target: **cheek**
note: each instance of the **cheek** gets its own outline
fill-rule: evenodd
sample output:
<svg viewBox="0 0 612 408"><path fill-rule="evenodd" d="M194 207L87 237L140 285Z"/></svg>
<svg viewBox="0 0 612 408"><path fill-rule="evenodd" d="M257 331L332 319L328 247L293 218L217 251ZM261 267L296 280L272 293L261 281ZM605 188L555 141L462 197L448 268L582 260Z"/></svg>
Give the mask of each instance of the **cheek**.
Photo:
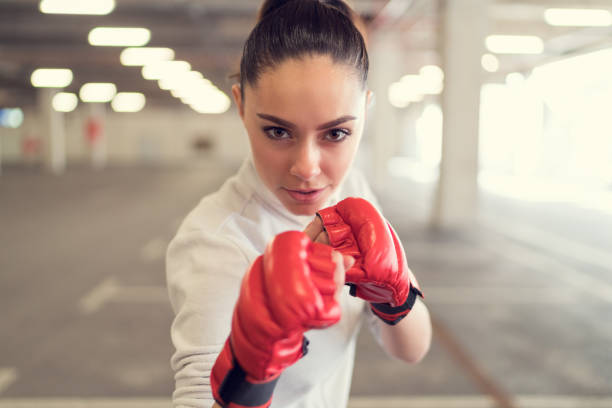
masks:
<svg viewBox="0 0 612 408"><path fill-rule="evenodd" d="M351 143L347 143L343 146L339 146L337 149L333 149L327 152L325 160L325 172L338 183L344 176L351 165L355 155L358 144L353 141Z"/></svg>
<svg viewBox="0 0 612 408"><path fill-rule="evenodd" d="M257 135L252 135L250 138L251 148L253 153L253 157L259 174L269 186L279 179L283 173L286 166L286 160L283 154L272 147L264 138Z"/></svg>

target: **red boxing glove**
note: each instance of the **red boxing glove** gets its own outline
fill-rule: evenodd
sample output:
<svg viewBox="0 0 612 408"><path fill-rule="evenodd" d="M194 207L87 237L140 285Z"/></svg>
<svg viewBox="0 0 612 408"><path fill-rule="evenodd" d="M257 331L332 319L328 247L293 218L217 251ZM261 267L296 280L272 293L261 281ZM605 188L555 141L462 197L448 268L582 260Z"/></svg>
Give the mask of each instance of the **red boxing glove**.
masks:
<svg viewBox="0 0 612 408"><path fill-rule="evenodd" d="M373 312L385 322L391 325L395 325L408 314L414 304L417 295L423 297L417 281L407 265L403 248L393 229L372 204L362 198L348 198L335 205L322 210L317 213L321 219L332 247L342 253L355 257L355 264L346 273L346 283L351 286L351 294L370 302Z"/></svg>
<svg viewBox="0 0 612 408"><path fill-rule="evenodd" d="M282 371L306 354L308 341L303 334L306 330L327 327L340 321L340 307L335 298L336 284L334 280L335 263L332 259L332 247L312 242L304 232L290 231L278 235L269 243L263 255L256 259L243 278L240 293L233 312L231 333L213 367L211 375L211 384L215 401L225 408L266 407L270 405L275 385Z"/></svg>

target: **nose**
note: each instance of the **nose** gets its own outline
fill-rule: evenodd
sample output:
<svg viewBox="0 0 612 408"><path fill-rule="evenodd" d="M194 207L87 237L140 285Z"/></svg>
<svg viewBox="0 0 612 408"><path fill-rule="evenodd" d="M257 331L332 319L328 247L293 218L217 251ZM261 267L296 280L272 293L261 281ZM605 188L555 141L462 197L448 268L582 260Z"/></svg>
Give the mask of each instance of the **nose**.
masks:
<svg viewBox="0 0 612 408"><path fill-rule="evenodd" d="M320 163L321 157L321 153L315 142L305 141L297 146L295 154L291 168L290 173L303 181L309 181L313 179L321 173Z"/></svg>

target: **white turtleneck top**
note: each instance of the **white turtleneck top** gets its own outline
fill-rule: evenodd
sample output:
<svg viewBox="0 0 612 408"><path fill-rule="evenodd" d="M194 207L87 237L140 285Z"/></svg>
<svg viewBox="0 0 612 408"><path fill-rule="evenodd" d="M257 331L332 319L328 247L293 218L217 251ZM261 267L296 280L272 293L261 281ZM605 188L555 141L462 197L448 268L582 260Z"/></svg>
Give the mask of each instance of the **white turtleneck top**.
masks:
<svg viewBox="0 0 612 408"><path fill-rule="evenodd" d="M214 404L210 383L211 369L230 332L233 308L238 297L241 280L248 267L263 251L268 242L279 233L289 230L303 230L314 216L297 216L289 212L275 195L263 184L254 167L252 156L248 155L237 174L227 180L219 190L203 198L186 217L168 248L166 259L167 282L170 299L175 315L171 330L172 341L176 350L171 359L171 366L175 373L174 407L210 407ZM361 323L365 320L379 342L380 338L375 328L375 318L363 300L350 296L346 285L341 297L342 318L338 324L323 330L311 330L304 334L310 341L308 354L282 373L275 389L271 407L294 408L339 408L347 406L352 376L356 339ZM327 207L349 196L363 197L378 207L378 203L361 172L351 168L342 184L330 198Z"/></svg>

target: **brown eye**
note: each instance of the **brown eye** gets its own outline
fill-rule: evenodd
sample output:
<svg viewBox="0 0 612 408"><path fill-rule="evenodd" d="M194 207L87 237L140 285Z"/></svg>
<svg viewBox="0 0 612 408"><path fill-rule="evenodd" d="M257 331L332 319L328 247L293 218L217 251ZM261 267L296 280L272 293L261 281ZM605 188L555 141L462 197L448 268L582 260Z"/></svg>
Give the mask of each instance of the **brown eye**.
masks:
<svg viewBox="0 0 612 408"><path fill-rule="evenodd" d="M263 130L267 137L273 140L284 140L290 138L290 136L285 129L277 127L267 127L263 129Z"/></svg>
<svg viewBox="0 0 612 408"><path fill-rule="evenodd" d="M333 129L326 135L326 139L332 142L336 143L341 142L347 138L351 134L349 130L343 129Z"/></svg>

